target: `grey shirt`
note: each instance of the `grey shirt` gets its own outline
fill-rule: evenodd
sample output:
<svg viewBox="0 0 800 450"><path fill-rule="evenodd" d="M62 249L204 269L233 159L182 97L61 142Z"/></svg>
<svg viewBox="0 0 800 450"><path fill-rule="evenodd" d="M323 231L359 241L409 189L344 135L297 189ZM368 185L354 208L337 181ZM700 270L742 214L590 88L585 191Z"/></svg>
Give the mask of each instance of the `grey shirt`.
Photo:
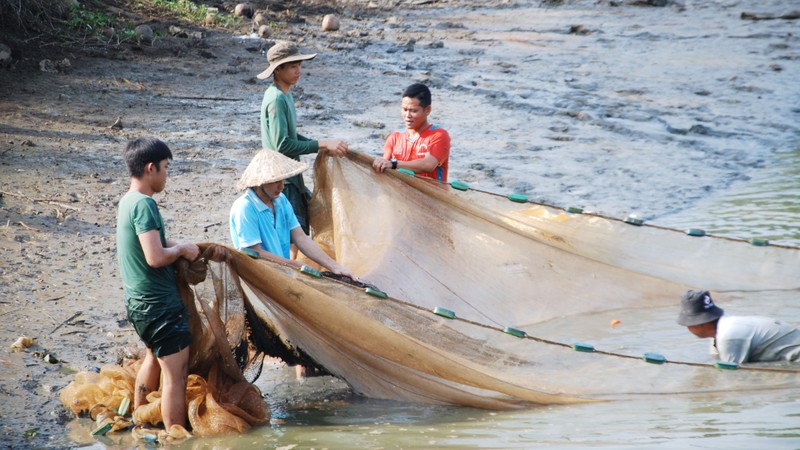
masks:
<svg viewBox="0 0 800 450"><path fill-rule="evenodd" d="M787 361L800 361L800 329L789 325L777 319L753 316L741 317L724 315L718 320L715 342L716 347L719 353L719 360L738 363L750 362Z"/></svg>

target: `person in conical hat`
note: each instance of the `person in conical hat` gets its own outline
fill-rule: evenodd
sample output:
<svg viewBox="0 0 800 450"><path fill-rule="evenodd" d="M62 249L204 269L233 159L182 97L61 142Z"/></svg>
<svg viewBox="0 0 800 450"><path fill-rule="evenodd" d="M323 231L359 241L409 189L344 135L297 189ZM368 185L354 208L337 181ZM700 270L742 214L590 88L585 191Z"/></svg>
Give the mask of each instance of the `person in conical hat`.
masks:
<svg viewBox="0 0 800 450"><path fill-rule="evenodd" d="M302 54L294 44L284 41L278 41L267 52L268 68L257 75L257 79L268 79L272 76L272 84L265 90L260 110L261 148L275 150L290 158L299 161L299 156L326 151L331 155L339 157L344 156L348 150L348 143L342 139L333 139L315 140L297 133L297 115L291 89L300 79L302 62L315 58L316 54ZM308 201L311 193L306 187L302 176L297 174L287 178L284 194L291 204L305 234L309 233Z"/></svg>
<svg viewBox="0 0 800 450"><path fill-rule="evenodd" d="M290 246L293 242L305 256L334 273L357 279L352 271L339 264L318 246L302 229L289 201L283 193L287 178L300 174L308 168L307 164L292 159L272 150L262 149L254 157L243 173L237 184L237 188L246 192L236 199L231 207L229 224L233 246L238 249L248 248L256 251L261 258L284 263L299 268L303 264L290 258Z"/></svg>

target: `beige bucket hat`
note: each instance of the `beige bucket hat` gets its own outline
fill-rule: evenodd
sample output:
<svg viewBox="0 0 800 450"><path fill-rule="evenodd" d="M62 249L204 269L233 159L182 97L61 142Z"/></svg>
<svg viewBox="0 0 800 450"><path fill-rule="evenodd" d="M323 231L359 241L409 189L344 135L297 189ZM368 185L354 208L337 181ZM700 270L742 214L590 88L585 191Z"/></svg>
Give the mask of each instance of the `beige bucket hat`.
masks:
<svg viewBox="0 0 800 450"><path fill-rule="evenodd" d="M318 54L300 54L299 51L295 45L289 42L283 41L279 41L270 48L267 53L267 59L270 66L265 70L256 76L259 79L265 79L270 77L275 69L282 64L296 61L309 60L315 58Z"/></svg>
<svg viewBox="0 0 800 450"><path fill-rule="evenodd" d="M279 181L301 173L309 168L307 164L287 157L275 150L261 149L254 157L243 173L240 179L237 183L237 189L241 190L245 190L251 187L256 187L268 183Z"/></svg>

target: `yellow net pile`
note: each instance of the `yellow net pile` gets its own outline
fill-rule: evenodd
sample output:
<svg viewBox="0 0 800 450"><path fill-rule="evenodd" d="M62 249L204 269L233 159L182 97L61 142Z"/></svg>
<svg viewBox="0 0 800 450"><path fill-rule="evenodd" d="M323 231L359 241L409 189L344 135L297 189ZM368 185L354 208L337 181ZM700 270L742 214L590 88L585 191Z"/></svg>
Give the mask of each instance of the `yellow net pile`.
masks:
<svg viewBox="0 0 800 450"><path fill-rule="evenodd" d="M178 279L180 293L190 315L190 325L193 341L190 351L189 375L186 392L187 415L192 434L199 436L212 436L243 432L254 426L269 423L270 410L259 389L245 378L243 371L253 370L260 371L261 361L248 343L248 330L245 308L238 279L232 265L220 264L218 272L209 271L212 276L206 279L207 266L203 260L190 264L185 261L179 264ZM137 371L142 360L124 360L121 365L109 365L102 367L99 373L81 371L60 394L61 402L76 415L88 414L97 424L95 435L129 429L135 424L161 425L160 389L149 394L146 403L133 411L134 386ZM173 426L171 430L161 430L159 439L181 439L191 434L180 426ZM141 437L151 433L137 428L133 433Z"/></svg>

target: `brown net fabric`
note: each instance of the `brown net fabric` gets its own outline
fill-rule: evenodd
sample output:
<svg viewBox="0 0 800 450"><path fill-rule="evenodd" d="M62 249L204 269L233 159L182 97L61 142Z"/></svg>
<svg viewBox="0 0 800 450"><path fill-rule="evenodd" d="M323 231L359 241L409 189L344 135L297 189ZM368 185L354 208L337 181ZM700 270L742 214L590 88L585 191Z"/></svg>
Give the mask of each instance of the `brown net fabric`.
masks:
<svg viewBox="0 0 800 450"><path fill-rule="evenodd" d="M656 325L678 333L688 333L674 324L675 307L683 291L699 286L728 291L768 292L775 289L797 292L800 279L793 274L800 265L798 248L761 247L719 238L696 239L682 232L651 226L636 226L591 214L575 214L550 206L457 189L394 171L375 175L369 157L352 151L345 160L317 157L311 215L315 240L340 262L390 295L389 299L377 299L351 287L313 278L257 261L240 270L248 296L264 322L275 323L281 337L304 350L330 372L347 380L356 391L372 397L501 408L527 403L562 403L655 394L797 387L791 380L797 373L753 372L721 373L710 364L644 364L637 334L627 337L628 355L574 352L570 340L522 339L502 332L507 326L525 330L532 336L549 323L567 318L583 319L611 311L635 317L637 311L660 310ZM437 306L457 312L458 321L430 314ZM650 343L672 350L669 340Z"/></svg>
<svg viewBox="0 0 800 450"><path fill-rule="evenodd" d="M190 351L189 376L187 386L187 415L192 434L200 436L211 436L245 431L253 426L269 423L270 417L269 407L258 388L245 378L242 372L258 374L262 361L249 345L247 315L238 278L229 265L211 263L215 270L210 270L203 259L191 264L182 259L178 268L178 285L181 296L190 314L190 325L193 341ZM148 394L148 403L132 411L132 406L121 412L120 405L125 401L132 402L136 372L140 365L140 360L126 360L121 366L105 365L99 373L81 372L60 394L61 402L77 415L89 413L99 426L107 422L113 424L110 432L129 428L133 423L158 425L162 422L160 404L161 390ZM187 436L186 430L168 430L172 438ZM211 246L204 246L208 253Z"/></svg>
<svg viewBox="0 0 800 450"><path fill-rule="evenodd" d="M242 372L257 374L263 354L322 370L347 381L355 392L376 398L499 409L681 393L749 391L764 389L798 390L797 370L717 370L712 365L668 360L664 365L642 362L641 334L607 340L627 352L576 352L567 338L549 339L546 333L569 322L583 323L611 312L628 324L643 316L654 322L641 324L641 329L668 325L656 344L670 348L670 338L688 333L674 324L676 302L686 289L699 287L745 291L750 295L770 291L795 295L799 286L800 249L775 246L759 247L723 239L697 238L659 227L637 226L590 214L571 214L559 208L456 189L393 171L375 175L366 156L352 151L346 160L317 156L311 226L316 240L330 255L389 296L370 296L369 289L326 277L318 278L286 266L249 257L231 249L231 261L217 266L197 287L181 284L181 293L197 313L190 324L195 338L191 363L192 373L201 377L190 380L192 427L196 434L241 431L243 424L264 423L269 415L259 395L249 395ZM119 395L110 390L63 401L76 411L104 401L113 408ZM437 307L456 312L455 320L431 313ZM581 335L598 338L602 334L590 326L580 329ZM504 331L508 327L527 332L522 338ZM94 375L80 374L90 383L99 384ZM638 311L661 311L636 316Z"/></svg>

